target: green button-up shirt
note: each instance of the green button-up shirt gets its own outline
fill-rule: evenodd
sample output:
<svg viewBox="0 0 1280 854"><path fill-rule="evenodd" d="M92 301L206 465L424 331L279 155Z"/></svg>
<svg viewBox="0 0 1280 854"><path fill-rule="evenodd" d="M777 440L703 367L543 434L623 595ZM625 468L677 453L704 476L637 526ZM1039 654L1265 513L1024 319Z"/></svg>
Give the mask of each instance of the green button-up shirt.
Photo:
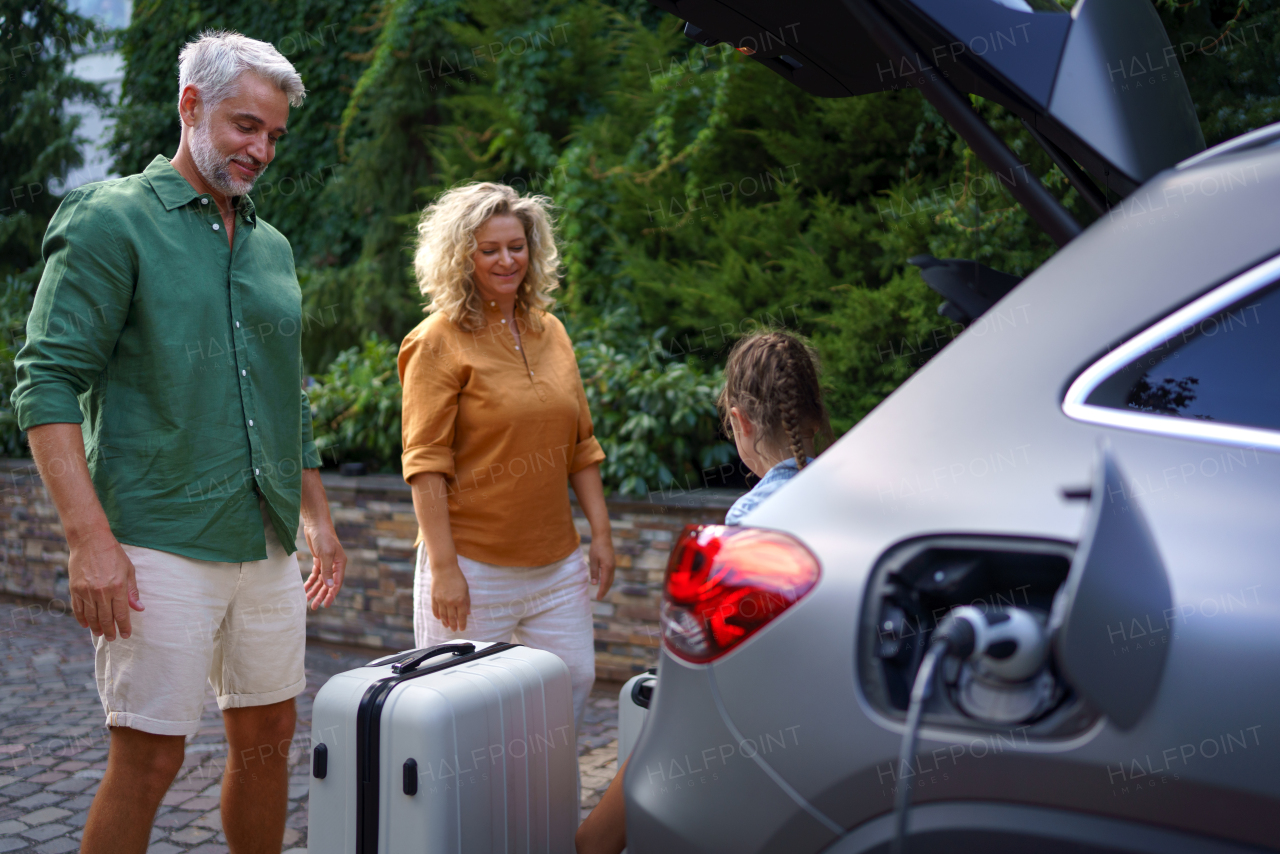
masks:
<svg viewBox="0 0 1280 854"><path fill-rule="evenodd" d="M249 197L239 197L233 248L229 245L215 201L197 191L160 155L141 174L81 187L68 194L47 228L43 248L46 265L27 325L27 340L16 359L17 385L12 399L22 430L46 423L81 423L92 481L118 541L209 561L239 562L266 558L265 535L258 500L260 491L279 541L292 553L299 519L301 470L321 465L312 437L309 401L302 387L300 336L305 324L290 244L279 232L257 217Z"/></svg>

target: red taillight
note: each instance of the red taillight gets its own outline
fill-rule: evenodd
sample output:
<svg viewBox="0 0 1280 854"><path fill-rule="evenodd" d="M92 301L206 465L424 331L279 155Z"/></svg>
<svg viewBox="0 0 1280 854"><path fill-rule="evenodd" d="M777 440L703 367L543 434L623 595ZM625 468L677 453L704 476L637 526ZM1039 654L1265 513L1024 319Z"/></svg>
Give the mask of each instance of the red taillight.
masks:
<svg viewBox="0 0 1280 854"><path fill-rule="evenodd" d="M798 601L815 585L821 571L816 557L794 537L775 531L718 525L690 526L679 537L669 557L661 614L662 634L669 650L685 660L704 664L724 655Z"/></svg>

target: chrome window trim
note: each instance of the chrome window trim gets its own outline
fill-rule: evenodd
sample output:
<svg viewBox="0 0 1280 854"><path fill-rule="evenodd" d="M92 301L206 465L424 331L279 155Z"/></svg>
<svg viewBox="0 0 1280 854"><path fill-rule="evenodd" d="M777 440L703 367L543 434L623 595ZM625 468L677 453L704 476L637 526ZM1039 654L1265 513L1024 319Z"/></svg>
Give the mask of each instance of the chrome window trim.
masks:
<svg viewBox="0 0 1280 854"><path fill-rule="evenodd" d="M1182 331L1280 279L1280 255L1234 278L1161 320L1113 350L1088 367L1068 388L1062 406L1064 414L1077 421L1152 434L1280 451L1280 431L1115 409L1085 403L1089 395L1107 378L1138 357Z"/></svg>

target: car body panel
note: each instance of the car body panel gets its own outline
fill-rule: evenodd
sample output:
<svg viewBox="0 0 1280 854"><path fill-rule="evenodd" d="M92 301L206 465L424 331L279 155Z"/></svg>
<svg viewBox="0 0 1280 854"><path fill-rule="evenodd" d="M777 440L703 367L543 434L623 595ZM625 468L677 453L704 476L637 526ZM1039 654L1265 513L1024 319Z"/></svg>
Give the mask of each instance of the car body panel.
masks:
<svg viewBox="0 0 1280 854"><path fill-rule="evenodd" d="M1073 23L1062 55L1047 112L1108 165L1138 184L1205 148L1205 140L1178 59L1177 49L1172 45L1150 0L1080 0L1073 10ZM1108 179L1101 164L1089 163L1086 151L1069 151L1100 179Z"/></svg>

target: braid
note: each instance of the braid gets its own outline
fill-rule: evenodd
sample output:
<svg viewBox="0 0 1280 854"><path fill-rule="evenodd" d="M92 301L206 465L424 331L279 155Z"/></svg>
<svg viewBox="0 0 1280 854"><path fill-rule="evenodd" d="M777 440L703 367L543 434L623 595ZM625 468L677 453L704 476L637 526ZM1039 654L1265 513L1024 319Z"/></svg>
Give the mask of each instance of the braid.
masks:
<svg viewBox="0 0 1280 854"><path fill-rule="evenodd" d="M803 469L807 462L800 430L797 367L788 338L780 338L779 343L785 367L783 381L780 385L782 420L798 469Z"/></svg>

